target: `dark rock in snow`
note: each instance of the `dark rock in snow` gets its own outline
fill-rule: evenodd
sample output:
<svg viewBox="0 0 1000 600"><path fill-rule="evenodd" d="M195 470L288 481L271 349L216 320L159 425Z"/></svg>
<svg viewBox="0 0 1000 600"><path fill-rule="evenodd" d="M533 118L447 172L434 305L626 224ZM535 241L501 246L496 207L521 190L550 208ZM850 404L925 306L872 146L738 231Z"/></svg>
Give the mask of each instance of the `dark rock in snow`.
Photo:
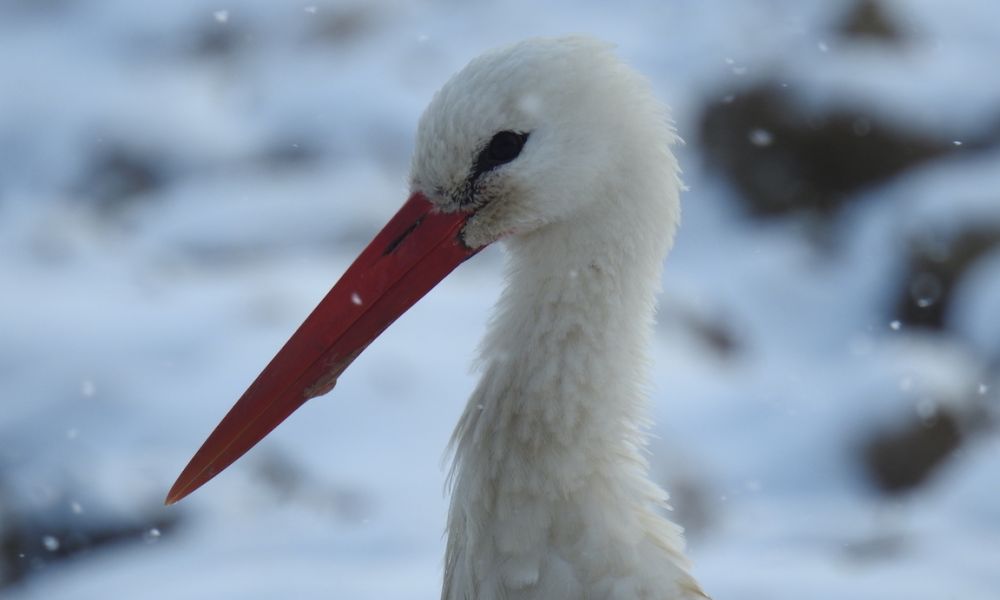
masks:
<svg viewBox="0 0 1000 600"><path fill-rule="evenodd" d="M896 295L895 318L908 325L936 329L946 329L949 309L954 291L963 277L979 259L994 251L1000 251L1000 225L978 224L966 225L954 234L945 236L931 232L924 232L911 241L907 268Z"/></svg>
<svg viewBox="0 0 1000 600"><path fill-rule="evenodd" d="M88 501L85 510L74 502L32 503L26 502L0 479L0 589L17 584L45 570L50 565L71 559L77 559L91 552L113 544L134 544L149 543L173 529L178 523L177 513L159 513L154 510L143 516L119 514ZM66 499L74 497L68 490L56 495Z"/></svg>
<svg viewBox="0 0 1000 600"><path fill-rule="evenodd" d="M955 451L963 441L964 436L957 417L946 411L940 411L932 418L926 420L914 419L903 427L894 431L880 432L866 443L864 449L864 460L868 473L879 488L890 493L901 493L917 487Z"/></svg>
<svg viewBox="0 0 1000 600"><path fill-rule="evenodd" d="M195 56L203 58L231 57L240 53L246 44L252 37L250 33L244 30L244 26L228 23L224 25L217 23L213 23L202 28L194 37L192 45L192 51Z"/></svg>
<svg viewBox="0 0 1000 600"><path fill-rule="evenodd" d="M895 43L900 41L905 37L901 29L893 20L890 14L886 12L884 3L877 0L860 0L851 9L837 28L839 33L846 38Z"/></svg>
<svg viewBox="0 0 1000 600"><path fill-rule="evenodd" d="M359 4L354 6L324 6L308 17L312 25L310 37L316 40L336 45L344 45L363 39L377 27L381 17L377 13L377 4Z"/></svg>
<svg viewBox="0 0 1000 600"><path fill-rule="evenodd" d="M104 143L95 150L90 159L90 163L76 187L76 192L93 202L96 208L107 214L117 213L136 197L156 190L164 186L169 178L164 167L164 161L153 152L140 150L115 143Z"/></svg>
<svg viewBox="0 0 1000 600"><path fill-rule="evenodd" d="M823 215L831 214L858 192L932 159L996 145L1000 140L1000 127L989 128L983 138L957 146L951 140L904 128L855 108L840 107L818 112L807 109L788 88L769 82L714 103L705 110L700 125L701 145L709 163L727 175L737 188L748 212L759 217L805 212Z"/></svg>

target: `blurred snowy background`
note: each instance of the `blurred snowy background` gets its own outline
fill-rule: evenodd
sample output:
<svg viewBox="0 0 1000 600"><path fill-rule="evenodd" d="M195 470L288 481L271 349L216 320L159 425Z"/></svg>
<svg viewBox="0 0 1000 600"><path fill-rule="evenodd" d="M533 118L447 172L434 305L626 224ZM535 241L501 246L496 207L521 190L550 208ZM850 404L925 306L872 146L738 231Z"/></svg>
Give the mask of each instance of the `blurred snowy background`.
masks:
<svg viewBox="0 0 1000 600"><path fill-rule="evenodd" d="M164 509L162 496L204 437L387 217L402 203L416 120L435 88L483 49L532 35L585 32L613 41L670 105L687 145L679 150L687 185L683 228L666 268L653 378L655 477L674 494L675 517L687 527L696 574L716 600L1000 599L1000 84L1000 5L990 0L663 2L273 2L0 0L0 523L0 597L14 600L73 598L428 599L439 593L445 507L441 453L475 377L467 368L500 284L501 249L492 249L464 266L389 330L348 372L333 395L309 403L245 459L180 505Z"/></svg>

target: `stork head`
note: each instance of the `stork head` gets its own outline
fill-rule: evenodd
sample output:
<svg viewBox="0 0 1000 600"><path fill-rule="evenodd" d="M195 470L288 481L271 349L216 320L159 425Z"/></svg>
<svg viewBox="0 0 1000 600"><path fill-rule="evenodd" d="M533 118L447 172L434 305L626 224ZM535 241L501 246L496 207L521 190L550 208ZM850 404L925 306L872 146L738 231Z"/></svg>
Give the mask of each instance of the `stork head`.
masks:
<svg viewBox="0 0 1000 600"><path fill-rule="evenodd" d="M328 392L348 365L388 326L463 261L497 239L526 234L571 217L594 203L620 201L622 186L659 167L672 135L644 80L617 60L608 45L584 38L534 39L488 53L471 62L439 91L420 120L412 169L410 199L377 235L223 419L188 464L166 497L169 504L182 498L228 467L307 400Z"/></svg>
<svg viewBox="0 0 1000 600"><path fill-rule="evenodd" d="M443 212L466 211L472 214L461 235L468 246L476 248L512 234L525 233L570 216L587 203L609 197L618 183L632 177L637 156L662 156L672 136L665 124L662 108L650 93L648 84L634 71L621 63L608 43L582 37L532 39L489 52L472 61L441 88L420 118L410 178L412 191L422 194Z"/></svg>

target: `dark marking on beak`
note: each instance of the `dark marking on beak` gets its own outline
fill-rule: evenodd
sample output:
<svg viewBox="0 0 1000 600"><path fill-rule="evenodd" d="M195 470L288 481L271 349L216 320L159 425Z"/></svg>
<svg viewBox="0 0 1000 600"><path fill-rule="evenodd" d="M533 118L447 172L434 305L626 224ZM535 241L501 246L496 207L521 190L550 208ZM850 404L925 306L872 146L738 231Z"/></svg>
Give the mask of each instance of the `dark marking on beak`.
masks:
<svg viewBox="0 0 1000 600"><path fill-rule="evenodd" d="M420 225L424 217L420 217L387 246L382 255L385 256L393 253L404 240Z"/></svg>

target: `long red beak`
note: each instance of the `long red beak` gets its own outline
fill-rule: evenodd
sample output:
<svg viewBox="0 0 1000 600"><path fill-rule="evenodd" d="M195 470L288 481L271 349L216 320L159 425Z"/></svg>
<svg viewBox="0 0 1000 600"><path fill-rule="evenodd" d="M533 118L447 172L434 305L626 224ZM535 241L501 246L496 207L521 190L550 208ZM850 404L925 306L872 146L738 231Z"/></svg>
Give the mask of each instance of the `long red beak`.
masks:
<svg viewBox="0 0 1000 600"><path fill-rule="evenodd" d="M165 502L170 505L190 494L234 462L309 399L325 394L335 386L338 377L361 352L392 323L461 263L480 251L465 246L461 239L462 229L471 213L436 213L431 203L420 194L414 194L359 256L218 425L187 465L167 495Z"/></svg>

